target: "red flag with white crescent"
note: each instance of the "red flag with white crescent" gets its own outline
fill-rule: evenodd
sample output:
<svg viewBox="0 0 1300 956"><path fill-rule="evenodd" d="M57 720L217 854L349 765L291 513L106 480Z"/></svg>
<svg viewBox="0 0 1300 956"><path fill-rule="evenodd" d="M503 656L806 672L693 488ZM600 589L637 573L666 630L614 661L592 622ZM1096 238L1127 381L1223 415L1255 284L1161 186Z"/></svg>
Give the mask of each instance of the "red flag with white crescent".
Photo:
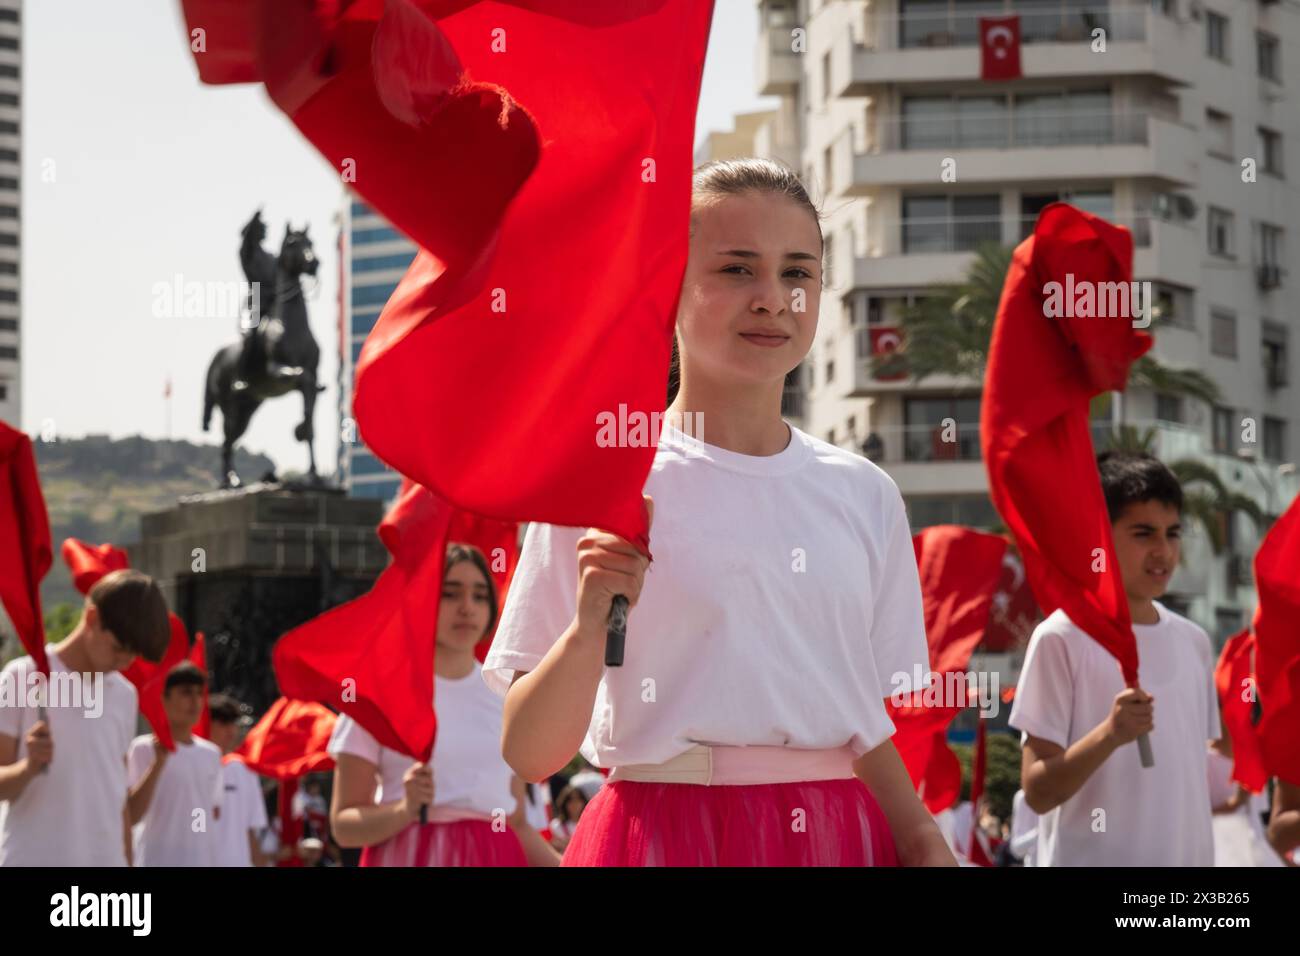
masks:
<svg viewBox="0 0 1300 956"><path fill-rule="evenodd" d="M1020 49L1020 19L1018 15L1002 17L980 17L981 79L986 81L1018 78L1022 76Z"/></svg>

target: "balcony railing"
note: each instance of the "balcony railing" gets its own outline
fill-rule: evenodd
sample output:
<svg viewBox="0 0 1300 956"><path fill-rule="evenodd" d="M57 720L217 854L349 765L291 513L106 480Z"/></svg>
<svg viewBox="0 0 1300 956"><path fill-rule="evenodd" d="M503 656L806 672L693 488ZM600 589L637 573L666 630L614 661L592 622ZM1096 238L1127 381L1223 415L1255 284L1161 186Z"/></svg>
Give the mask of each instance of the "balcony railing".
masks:
<svg viewBox="0 0 1300 956"><path fill-rule="evenodd" d="M860 450L874 461L888 463L973 462L981 459L978 422L966 423L903 425L872 427Z"/></svg>
<svg viewBox="0 0 1300 956"><path fill-rule="evenodd" d="M867 139L867 152L926 150L993 149L1144 144L1148 142L1148 113L1107 110L1085 110L1046 112L1013 109L999 112L962 113L951 112L877 119Z"/></svg>
<svg viewBox="0 0 1300 956"><path fill-rule="evenodd" d="M977 7L962 5L956 10L911 10L898 14L883 14L867 17L864 44L868 49L969 47L979 45L979 18L1019 13L1022 44L1091 41L1093 29L1103 28L1108 42L1145 42L1147 35L1147 18L1151 15L1149 2L1099 3L1085 7L1062 4L1046 10L1009 9L1000 2L992 1Z"/></svg>
<svg viewBox="0 0 1300 956"><path fill-rule="evenodd" d="M879 255L974 252L982 243L1016 244L1032 231L1037 215L1012 218L1010 225L1016 230L1011 234L1004 233L1003 217L912 217L879 224L887 240ZM1148 247L1151 243L1150 216L1140 215L1135 217L1116 218L1104 216L1109 222L1131 229L1136 247Z"/></svg>

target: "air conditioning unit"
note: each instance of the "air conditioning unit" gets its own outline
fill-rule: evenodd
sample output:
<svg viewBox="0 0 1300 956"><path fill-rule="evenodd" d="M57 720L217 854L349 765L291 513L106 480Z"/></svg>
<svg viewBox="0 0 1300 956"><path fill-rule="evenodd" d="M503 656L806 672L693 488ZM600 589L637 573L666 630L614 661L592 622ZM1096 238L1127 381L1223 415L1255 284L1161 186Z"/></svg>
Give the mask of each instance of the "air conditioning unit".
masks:
<svg viewBox="0 0 1300 956"><path fill-rule="evenodd" d="M1262 264L1257 267L1257 281L1260 289L1266 290L1275 288L1281 285L1282 272L1281 268L1274 264Z"/></svg>
<svg viewBox="0 0 1300 956"><path fill-rule="evenodd" d="M1190 221L1195 218L1197 211L1197 203L1190 197L1182 194L1166 193L1154 193L1151 198L1151 212L1154 217L1166 221Z"/></svg>
<svg viewBox="0 0 1300 956"><path fill-rule="evenodd" d="M1179 216L1185 221L1190 221L1195 219L1198 210L1196 202L1189 196L1178 194L1173 197L1176 210Z"/></svg>

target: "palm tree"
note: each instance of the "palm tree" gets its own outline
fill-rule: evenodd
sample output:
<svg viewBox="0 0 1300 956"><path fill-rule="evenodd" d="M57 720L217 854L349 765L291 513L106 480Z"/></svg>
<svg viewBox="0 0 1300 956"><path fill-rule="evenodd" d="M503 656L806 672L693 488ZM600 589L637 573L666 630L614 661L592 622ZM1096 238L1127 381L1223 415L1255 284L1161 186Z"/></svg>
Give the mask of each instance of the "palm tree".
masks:
<svg viewBox="0 0 1300 956"><path fill-rule="evenodd" d="M908 373L916 384L937 373L983 381L996 313L1014 249L994 243L977 246L974 259L963 282L937 286L932 294L903 311L900 327L902 346L895 352L873 358L873 373L884 376ZM1135 361L1130 368L1128 384L1212 404L1220 398L1217 384L1201 370L1169 367L1148 354ZM1152 319L1161 318L1157 308Z"/></svg>

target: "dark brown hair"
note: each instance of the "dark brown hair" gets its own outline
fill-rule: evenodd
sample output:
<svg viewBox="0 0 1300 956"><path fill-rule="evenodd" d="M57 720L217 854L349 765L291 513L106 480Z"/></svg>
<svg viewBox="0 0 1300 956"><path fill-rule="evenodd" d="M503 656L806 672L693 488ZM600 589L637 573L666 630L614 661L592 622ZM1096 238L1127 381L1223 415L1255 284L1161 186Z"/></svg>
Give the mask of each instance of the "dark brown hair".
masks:
<svg viewBox="0 0 1300 956"><path fill-rule="evenodd" d="M445 581L452 568L459 563L468 561L474 565L482 574L487 585L489 606L489 620L482 638L486 638L492 632L497 620L498 612L498 598L494 579L487 560L480 549L471 545L459 543L448 543L443 576Z"/></svg>
<svg viewBox="0 0 1300 956"><path fill-rule="evenodd" d="M767 193L784 197L804 208L813 216L824 250L824 236L821 229L822 214L813 202L797 173L784 164L770 159L750 157L746 158L710 161L699 166L693 171L690 221L690 234L694 235L698 219L698 210L726 197L754 193ZM667 404L672 405L680 385L680 359L676 334L674 332L668 380Z"/></svg>
<svg viewBox="0 0 1300 956"><path fill-rule="evenodd" d="M162 661L170 640L170 625L167 606L161 592L151 577L133 569L122 569L104 576L89 590L88 598L97 610L101 626L108 631L129 651L155 663Z"/></svg>
<svg viewBox="0 0 1300 956"><path fill-rule="evenodd" d="M171 668L166 677L164 687L164 694L170 692L174 687L191 686L206 687L207 679L203 671L191 661L183 661Z"/></svg>

